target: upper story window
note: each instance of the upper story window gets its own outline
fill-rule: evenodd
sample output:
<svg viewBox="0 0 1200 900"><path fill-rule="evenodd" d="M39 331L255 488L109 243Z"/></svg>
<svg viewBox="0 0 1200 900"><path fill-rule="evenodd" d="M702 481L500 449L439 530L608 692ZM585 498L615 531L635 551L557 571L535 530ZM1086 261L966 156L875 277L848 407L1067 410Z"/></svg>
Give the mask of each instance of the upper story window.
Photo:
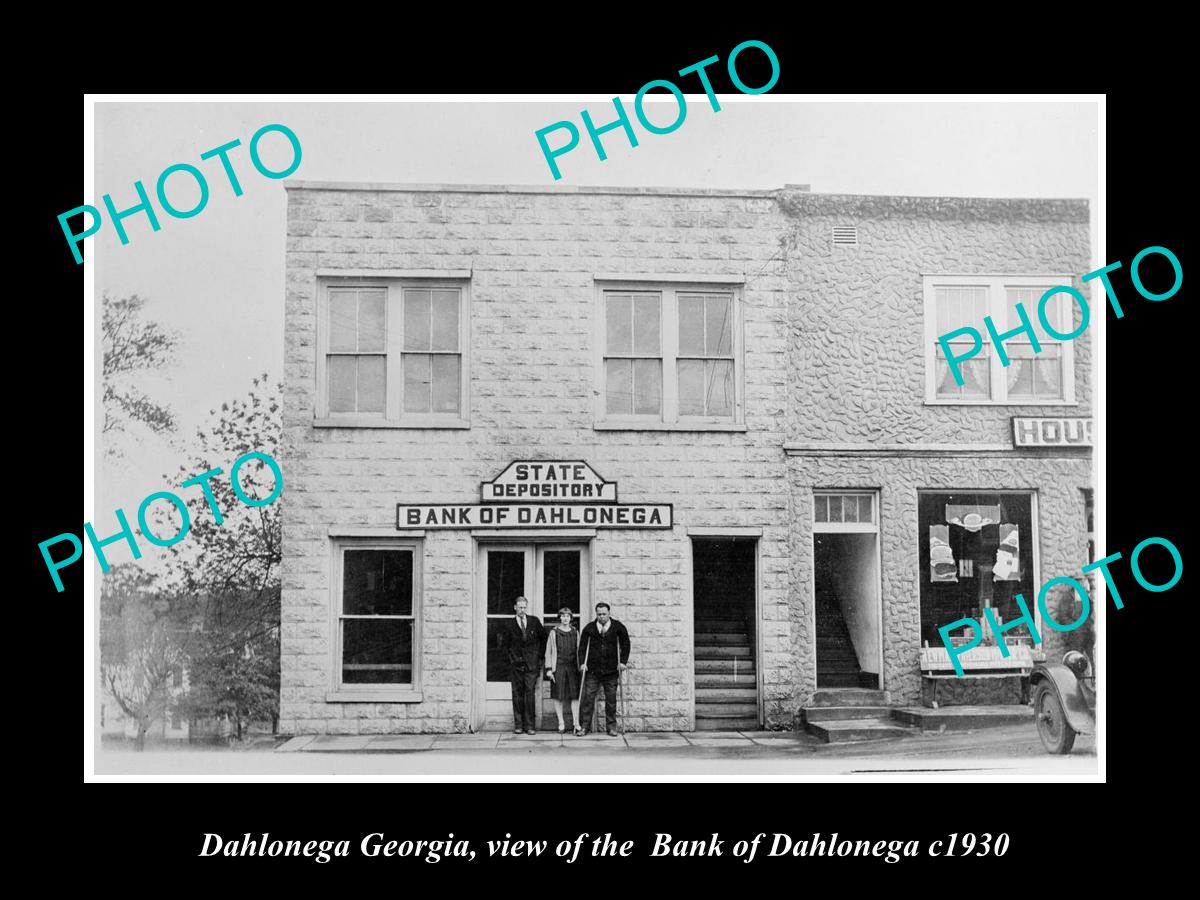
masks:
<svg viewBox="0 0 1200 900"><path fill-rule="evenodd" d="M465 281L444 281L429 279L355 279L324 279L320 286L317 342L318 424L356 426L467 427L469 288Z"/></svg>
<svg viewBox="0 0 1200 900"><path fill-rule="evenodd" d="M1047 333L1038 316L1040 298L1055 285L1070 284L1070 276L1012 276L944 275L924 277L926 401L938 404L1062 405L1075 403L1073 341L1062 341ZM938 338L962 327L974 328L982 337L981 348L972 358L958 362L964 384L958 384ZM1064 334L1074 331L1074 308L1068 295L1058 294L1046 302L1045 319L1055 331ZM1016 309L1018 303L1024 308L1041 349L1035 354L1029 333L1019 332L1003 339L1003 349L1010 363L1006 367L983 318L989 315L999 336L1019 328L1022 324ZM951 340L952 354L957 358L969 352L975 341L969 334Z"/></svg>
<svg viewBox="0 0 1200 900"><path fill-rule="evenodd" d="M638 429L739 430L743 419L740 290L728 286L631 284L605 284L599 292L601 332L599 336L597 427Z"/></svg>

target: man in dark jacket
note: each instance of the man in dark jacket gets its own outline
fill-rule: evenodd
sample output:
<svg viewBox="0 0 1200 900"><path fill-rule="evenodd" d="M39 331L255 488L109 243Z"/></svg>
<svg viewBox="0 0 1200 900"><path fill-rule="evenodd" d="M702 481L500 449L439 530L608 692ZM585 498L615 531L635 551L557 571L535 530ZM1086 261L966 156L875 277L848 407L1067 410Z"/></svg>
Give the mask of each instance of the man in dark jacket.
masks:
<svg viewBox="0 0 1200 900"><path fill-rule="evenodd" d="M539 676L542 669L546 638L545 628L538 618L527 614L528 600L520 595L514 602L516 616L510 621L505 639L510 667L515 734L525 733L536 734L536 694Z"/></svg>
<svg viewBox="0 0 1200 900"><path fill-rule="evenodd" d="M631 648L628 632L622 623L612 618L609 604L603 602L596 604L596 619L585 627L581 635L578 653L584 678L584 693L581 708L581 719L587 729L592 720L596 696L600 686L604 686L607 733L611 736L617 736L616 719L616 695L620 672L626 669Z"/></svg>

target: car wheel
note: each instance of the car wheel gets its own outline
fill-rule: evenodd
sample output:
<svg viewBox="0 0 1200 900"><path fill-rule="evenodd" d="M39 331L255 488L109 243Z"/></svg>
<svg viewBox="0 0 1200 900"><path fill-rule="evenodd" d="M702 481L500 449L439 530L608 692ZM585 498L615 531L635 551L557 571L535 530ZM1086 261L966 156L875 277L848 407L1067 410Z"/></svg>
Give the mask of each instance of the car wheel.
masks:
<svg viewBox="0 0 1200 900"><path fill-rule="evenodd" d="M1076 733L1067 722L1063 708L1055 690L1047 683L1038 684L1034 702L1035 719L1039 736L1047 751L1053 754L1068 754L1073 746Z"/></svg>

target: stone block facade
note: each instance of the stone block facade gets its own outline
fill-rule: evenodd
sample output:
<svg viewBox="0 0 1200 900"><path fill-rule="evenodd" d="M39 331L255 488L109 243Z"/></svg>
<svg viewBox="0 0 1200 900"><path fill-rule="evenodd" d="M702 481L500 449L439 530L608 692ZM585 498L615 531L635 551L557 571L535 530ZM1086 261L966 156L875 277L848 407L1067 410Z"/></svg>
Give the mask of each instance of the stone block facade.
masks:
<svg viewBox="0 0 1200 900"><path fill-rule="evenodd" d="M695 644L692 577L694 535L753 535L757 543L755 648L758 661L760 722L786 728L816 687L811 576L813 488L859 488L879 491L885 689L898 701L913 702L919 692L916 491L924 489L1032 490L1038 495L1041 579L1077 572L1084 553L1082 493L1090 484L1090 455L1002 453L1013 415L1091 415L1090 337L1076 340L1074 407L932 406L925 404L921 278L923 272L1087 272L1086 205L1067 201L991 201L845 197L782 191L352 185L288 182L283 433L283 573L281 730L289 734L361 734L471 731L484 726L479 546L491 538L468 530L430 530L414 537L419 572L413 655L419 682L392 698L346 700L338 695L337 546L406 538L396 527L396 504L478 504L481 486L515 460L585 460L619 489L621 503L673 504L674 526L662 531L605 530L560 536L586 545L589 592L584 607L605 599L633 637L635 667L625 684L625 728L635 731L690 730L695 724ZM327 282L436 277L439 273L469 284L466 427L356 427L320 420L319 293ZM739 427L719 431L597 427L598 286L607 281L726 286L739 293L742 403ZM858 247L831 247L830 228L857 224ZM988 444L990 456L945 446ZM913 448L881 455L883 445ZM557 538L524 535L532 545Z"/></svg>

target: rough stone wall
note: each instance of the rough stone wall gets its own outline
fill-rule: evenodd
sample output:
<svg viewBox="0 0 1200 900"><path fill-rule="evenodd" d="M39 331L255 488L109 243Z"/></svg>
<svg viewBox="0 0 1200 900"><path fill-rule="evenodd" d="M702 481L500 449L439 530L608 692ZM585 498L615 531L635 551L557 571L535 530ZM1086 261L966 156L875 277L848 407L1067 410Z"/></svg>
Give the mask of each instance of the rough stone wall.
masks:
<svg viewBox="0 0 1200 900"><path fill-rule="evenodd" d="M622 502L674 502L676 527L668 532L599 531L592 547L594 600L607 599L633 636L635 666L627 699L630 730L687 729L693 721L692 623L689 526L756 526L764 530L760 548L766 699L780 723L790 721L793 673L788 610L788 496L783 455L785 394L785 281L778 251L784 220L771 196L707 192L456 190L333 190L293 184L289 188L286 276L284 432L280 463L285 471L281 731L295 733L359 733L467 730L470 721L474 616L473 542L467 532L429 532L419 557L424 573L421 703L328 703L333 661L330 527L339 526L393 527L396 502L478 503L479 485L517 458L586 459L607 479L618 481ZM470 430L313 428L317 270L471 270ZM744 276L746 433L600 431L593 429L596 273L625 273L636 279L655 273Z"/></svg>
<svg viewBox="0 0 1200 900"><path fill-rule="evenodd" d="M1011 416L1091 416L1092 327L1074 341L1077 405L1055 407L1011 405L925 405L923 274L1069 274L1072 285L1089 297L1093 289L1078 278L1091 270L1086 201L980 200L945 198L863 197L785 192L780 201L788 216L789 337L788 370L794 387L789 391L788 428L789 440L904 443L1011 443ZM858 246L832 246L830 236L833 225L858 225Z"/></svg>
<svg viewBox="0 0 1200 900"><path fill-rule="evenodd" d="M919 650L920 645L919 536L917 501L918 490L960 489L1036 491L1037 531L1035 587L1058 575L1078 576L1087 554L1082 488L1092 483L1090 458L943 458L796 457L790 458L789 477L798 512L793 531L793 653L798 665L799 703L807 701L816 687L813 587L812 490L816 488L878 489L883 609L884 685L893 702L916 703L920 698ZM994 696L1016 696L1008 680L965 682L944 680L938 695L948 702L971 702ZM1063 652L1064 635L1043 626L1040 630L1048 659ZM1071 622L1061 591L1051 593L1046 604L1058 621ZM1032 610L1036 596L1025 598ZM1067 589L1067 602L1075 596Z"/></svg>
<svg viewBox="0 0 1200 900"><path fill-rule="evenodd" d="M788 255L788 441L805 444L1012 444L1012 416L1092 415L1091 329L1074 341L1075 406L926 405L925 396L923 274L1072 274L1071 284L1091 295L1078 277L1091 270L1085 201L840 196L784 191L779 199L789 221L785 244ZM1031 490L1036 492L1040 584L1056 575L1077 575L1087 553L1082 488L1092 486L1091 456L1018 455L1016 451L989 456L796 456L789 459L791 540L790 607L798 705L807 701L816 687L812 560L813 488L879 489L885 686L893 702L918 703L920 617L917 492L924 489ZM1016 680L943 682L939 696L950 703L1015 700ZM858 246L832 246L833 225L858 225ZM1043 627L1047 659L1063 652L1063 635ZM1048 605L1061 621L1070 621L1062 596L1055 590Z"/></svg>

